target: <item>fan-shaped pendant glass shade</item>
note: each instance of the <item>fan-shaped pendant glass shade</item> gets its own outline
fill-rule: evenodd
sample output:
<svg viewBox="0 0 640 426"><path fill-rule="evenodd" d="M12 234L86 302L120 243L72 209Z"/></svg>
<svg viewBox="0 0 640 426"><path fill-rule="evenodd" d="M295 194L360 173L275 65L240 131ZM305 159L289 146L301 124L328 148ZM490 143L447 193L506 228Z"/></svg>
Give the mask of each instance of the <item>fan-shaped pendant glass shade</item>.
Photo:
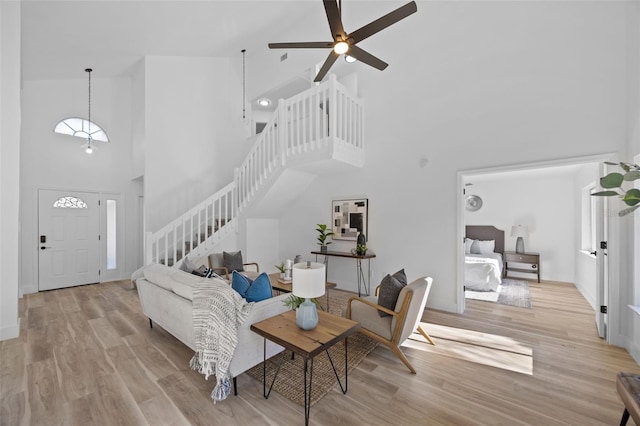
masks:
<svg viewBox="0 0 640 426"><path fill-rule="evenodd" d="M102 128L95 123L85 119L76 117L62 119L54 128L54 132L83 138L84 139L88 139L90 135L92 141L110 142L109 141L108 137Z"/></svg>

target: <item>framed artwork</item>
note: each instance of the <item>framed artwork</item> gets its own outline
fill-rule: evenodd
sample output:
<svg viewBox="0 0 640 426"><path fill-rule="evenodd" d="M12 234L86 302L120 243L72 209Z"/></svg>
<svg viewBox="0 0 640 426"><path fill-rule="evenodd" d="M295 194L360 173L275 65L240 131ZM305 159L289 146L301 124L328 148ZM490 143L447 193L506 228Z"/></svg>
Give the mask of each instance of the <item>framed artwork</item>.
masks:
<svg viewBox="0 0 640 426"><path fill-rule="evenodd" d="M346 240L357 241L358 232L362 232L368 240L368 199L351 199L349 200L336 200L332 201L332 230L334 234L331 239L340 240Z"/></svg>

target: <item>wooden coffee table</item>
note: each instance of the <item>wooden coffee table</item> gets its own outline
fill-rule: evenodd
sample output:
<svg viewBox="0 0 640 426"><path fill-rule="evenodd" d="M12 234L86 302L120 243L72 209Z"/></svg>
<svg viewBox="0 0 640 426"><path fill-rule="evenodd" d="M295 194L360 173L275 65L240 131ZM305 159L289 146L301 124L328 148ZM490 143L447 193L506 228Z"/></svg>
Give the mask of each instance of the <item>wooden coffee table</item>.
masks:
<svg viewBox="0 0 640 426"><path fill-rule="evenodd" d="M305 425L309 425L309 420L313 371L313 360L315 356L324 351L326 351L343 394L347 393L347 337L357 331L361 327L358 322L322 311L318 311L319 323L313 330L303 330L296 325L296 311L289 311L251 325L251 330L264 338L263 387L263 394L265 398L269 397L287 350L304 358L303 372L304 376ZM284 347L285 351L280 354L280 362L268 391L266 387L266 343L267 339ZM345 354L345 367L344 388L328 351L329 348L344 339ZM307 365L310 360L310 369ZM307 376L309 378L307 386Z"/></svg>
<svg viewBox="0 0 640 426"><path fill-rule="evenodd" d="M271 283L272 288L280 292L291 293L292 291L292 281L285 282L279 278L281 274L277 273L273 273L268 275ZM329 289L337 287L336 283L330 282L326 282L326 292L327 312L329 309Z"/></svg>

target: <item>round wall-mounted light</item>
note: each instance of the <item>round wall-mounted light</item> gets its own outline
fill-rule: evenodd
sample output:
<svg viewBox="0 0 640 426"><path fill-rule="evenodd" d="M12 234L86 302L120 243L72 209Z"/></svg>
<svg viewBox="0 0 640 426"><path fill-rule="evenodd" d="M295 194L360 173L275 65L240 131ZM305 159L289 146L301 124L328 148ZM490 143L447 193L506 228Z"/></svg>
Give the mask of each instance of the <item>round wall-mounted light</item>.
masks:
<svg viewBox="0 0 640 426"><path fill-rule="evenodd" d="M345 55L345 61L348 63L352 63L357 61L357 59L352 56L348 55Z"/></svg>
<svg viewBox="0 0 640 426"><path fill-rule="evenodd" d="M346 53L349 49L349 44L343 41L339 41L334 45L333 49L336 54L342 54Z"/></svg>
<svg viewBox="0 0 640 426"><path fill-rule="evenodd" d="M270 105L271 104L271 100L267 98L262 98L257 101L257 103L261 106L266 107Z"/></svg>

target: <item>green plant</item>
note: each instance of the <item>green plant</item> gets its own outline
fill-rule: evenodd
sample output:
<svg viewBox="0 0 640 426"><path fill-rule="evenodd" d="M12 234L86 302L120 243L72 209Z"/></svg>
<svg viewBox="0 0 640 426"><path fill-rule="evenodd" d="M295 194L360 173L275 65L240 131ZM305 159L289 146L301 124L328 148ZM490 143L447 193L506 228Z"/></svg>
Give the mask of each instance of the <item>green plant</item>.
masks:
<svg viewBox="0 0 640 426"><path fill-rule="evenodd" d="M367 248L368 247L364 244L357 244L356 249L356 254L358 255L362 255L366 254Z"/></svg>
<svg viewBox="0 0 640 426"><path fill-rule="evenodd" d="M280 265L274 265L274 267L278 269L280 273L285 273L285 265L283 261Z"/></svg>
<svg viewBox="0 0 640 426"><path fill-rule="evenodd" d="M619 163L605 162L605 164L619 166L624 172L624 174L616 172L609 173L605 176L600 178L600 185L605 191L596 192L591 195L596 196L618 196L628 207L618 212L618 216L624 216L631 213L640 207L640 189L634 188L626 190L622 188L623 182L631 182L640 179L640 165L621 162Z"/></svg>
<svg viewBox="0 0 640 426"><path fill-rule="evenodd" d="M305 300L305 298L303 298L290 294L283 302L285 306L292 310L296 310ZM317 305L320 306L320 304L318 300L314 298L310 300Z"/></svg>
<svg viewBox="0 0 640 426"><path fill-rule="evenodd" d="M317 224L318 228L316 230L319 234L317 239L318 241L318 245L322 246L326 246L332 243L329 241L327 241L328 237L334 235L334 233L329 230L326 224Z"/></svg>

